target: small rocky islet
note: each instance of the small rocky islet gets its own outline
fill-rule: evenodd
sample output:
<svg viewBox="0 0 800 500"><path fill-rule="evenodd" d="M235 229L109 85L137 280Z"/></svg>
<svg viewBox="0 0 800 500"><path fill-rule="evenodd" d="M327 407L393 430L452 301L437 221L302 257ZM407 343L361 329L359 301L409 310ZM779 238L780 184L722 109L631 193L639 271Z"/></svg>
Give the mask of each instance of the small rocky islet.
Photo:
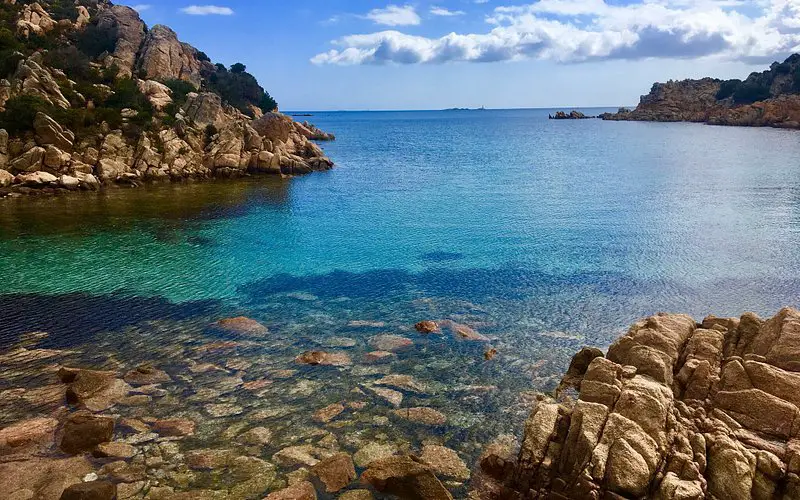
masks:
<svg viewBox="0 0 800 500"><path fill-rule="evenodd" d="M0 4L0 29L7 39L0 76L0 197L97 190L115 186L136 186L146 182L232 178L258 174L293 176L331 168L333 164L314 141L334 140L334 136L277 112L277 104L239 62L229 68L212 62L203 52L178 40L176 33L162 24L148 28L133 8L102 1L81 1L66 7L60 2L21 3L5 1Z"/></svg>
<svg viewBox="0 0 800 500"><path fill-rule="evenodd" d="M320 340L318 349L302 351L301 343L245 315L209 322L203 334L171 334L146 353L155 360L137 365L118 359L115 352L89 345L57 350L38 346L49 339L45 332L28 332L0 354L4 375L0 398L0 472L8 498L190 499L311 498L661 498L665 499L740 498L791 499L800 495L798 432L800 381L800 311L786 308L767 321L749 312L740 318L707 317L700 323L685 315L661 314L637 322L607 350L584 348L577 352L557 388L539 391L532 380L511 399L495 400L503 387L449 384L436 375L435 362L416 371L409 369L425 357L426 342L469 343L465 354L486 363L503 363L503 353L490 362L481 357L492 339L467 339L457 332L472 328L450 320L426 320L385 334L382 322L352 323L353 337ZM515 424L505 432L471 433L490 421L463 421L463 408L474 404L484 409L484 419L498 418L491 408L498 403ZM395 360L377 362L368 356L375 342L384 342L392 336ZM257 346L273 354L251 355L247 348ZM383 390L400 396L392 402Z"/></svg>

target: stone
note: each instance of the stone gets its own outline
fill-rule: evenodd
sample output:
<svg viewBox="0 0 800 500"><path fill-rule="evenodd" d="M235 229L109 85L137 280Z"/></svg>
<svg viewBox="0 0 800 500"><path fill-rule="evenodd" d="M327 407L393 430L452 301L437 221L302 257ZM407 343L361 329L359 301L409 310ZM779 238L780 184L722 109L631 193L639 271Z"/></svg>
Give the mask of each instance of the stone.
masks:
<svg viewBox="0 0 800 500"><path fill-rule="evenodd" d="M166 85L154 80L137 80L137 85L139 89L153 106L156 110L161 110L173 102L172 96L172 91Z"/></svg>
<svg viewBox="0 0 800 500"><path fill-rule="evenodd" d="M71 151L75 137L73 133L69 130L64 128L52 118L43 113L39 112L35 116L33 124L37 143L41 146L51 145L60 150L67 151Z"/></svg>
<svg viewBox="0 0 800 500"><path fill-rule="evenodd" d="M13 424L0 430L0 456L21 453L29 454L39 448L46 449L53 445L55 438L55 433L59 423L55 418L43 417L26 420Z"/></svg>
<svg viewBox="0 0 800 500"><path fill-rule="evenodd" d="M301 364L330 366L347 366L353 364L348 354L342 353L319 351L308 351L295 358L296 362Z"/></svg>
<svg viewBox="0 0 800 500"><path fill-rule="evenodd" d="M114 51L106 57L105 63L106 67L118 66L120 77L130 77L134 74L135 64L138 52L143 43L146 29L145 25L140 18L138 13L132 8L120 5L114 5L101 11L98 15L96 21L97 30L116 41Z"/></svg>
<svg viewBox="0 0 800 500"><path fill-rule="evenodd" d="M338 453L322 460L312 467L312 472L315 476L322 484L326 493L335 493L345 488L357 477L352 458L347 453Z"/></svg>
<svg viewBox="0 0 800 500"><path fill-rule="evenodd" d="M264 427L255 427L238 436L237 441L246 445L259 446L265 446L271 443L272 439L272 432L268 429Z"/></svg>
<svg viewBox="0 0 800 500"><path fill-rule="evenodd" d="M3 498L14 499L59 500L64 490L72 485L81 483L81 479L93 470L91 463L83 456L63 459L59 458L34 457L24 460L5 462L0 462L0 478L2 478Z"/></svg>
<svg viewBox="0 0 800 500"><path fill-rule="evenodd" d="M162 436L167 437L184 437L193 435L195 433L196 425L194 421L187 419L160 419L153 423L152 430Z"/></svg>
<svg viewBox="0 0 800 500"><path fill-rule="evenodd" d="M11 185L14 180L14 175L7 171L0 168L0 188L7 187Z"/></svg>
<svg viewBox="0 0 800 500"><path fill-rule="evenodd" d="M204 406L207 413L213 417L218 418L227 417L241 414L244 410L242 406L230 403L221 403L219 404L208 404Z"/></svg>
<svg viewBox="0 0 800 500"><path fill-rule="evenodd" d="M394 410L393 409L392 414L399 418L415 423L433 426L437 426L444 425L448 418L442 413L432 408L426 407L415 407L413 408L406 408Z"/></svg>
<svg viewBox="0 0 800 500"><path fill-rule="evenodd" d="M110 408L129 394L131 387L122 380L116 378L116 373L112 372L69 368L63 367L58 372L61 381L68 384L66 393L67 401L73 404L79 404L92 411L102 411Z"/></svg>
<svg viewBox="0 0 800 500"><path fill-rule="evenodd" d="M100 458L131 459L136 454L136 450L132 445L122 442L110 442L98 444L92 452L93 456Z"/></svg>
<svg viewBox="0 0 800 500"><path fill-rule="evenodd" d="M94 481L75 484L65 489L61 496L60 500L116 500L117 496L117 488L115 484L108 481Z"/></svg>
<svg viewBox="0 0 800 500"><path fill-rule="evenodd" d="M448 323L454 337L460 340L483 342L487 342L491 339L482 335L469 326L450 321Z"/></svg>
<svg viewBox="0 0 800 500"><path fill-rule="evenodd" d="M381 385L403 390L409 392L424 394L424 393L428 392L428 388L425 384L418 381L412 376L408 375L390 374L374 382L377 385Z"/></svg>
<svg viewBox="0 0 800 500"><path fill-rule="evenodd" d="M443 477L465 482L470 476L470 472L466 464L458 455L454 450L438 445L424 445L420 457L420 461L428 465L438 477Z"/></svg>
<svg viewBox="0 0 800 500"><path fill-rule="evenodd" d="M58 182L60 186L70 190L75 190L80 188L81 181L76 177L71 176L67 175L62 175L58 178Z"/></svg>
<svg viewBox="0 0 800 500"><path fill-rule="evenodd" d="M392 456L372 463L368 469L362 474L361 481L370 485L380 492L397 496L401 498L427 500L451 500L452 496L427 465L421 463L410 456Z"/></svg>
<svg viewBox="0 0 800 500"><path fill-rule="evenodd" d="M288 142L290 134L293 130L291 117L278 113L265 113L262 117L256 120L252 123L252 127L264 138L273 141L280 141L284 143Z"/></svg>
<svg viewBox="0 0 800 500"><path fill-rule="evenodd" d="M260 337L268 333L268 329L260 323L252 319L241 316L242 317L228 318L217 321L214 325L217 328L231 334L248 337Z"/></svg>
<svg viewBox="0 0 800 500"><path fill-rule="evenodd" d="M17 176L16 181L25 185L32 186L38 186L56 181L57 177L45 172L39 172L43 166L43 161L45 156L46 150L40 147L33 147L7 164L10 171L20 173Z"/></svg>
<svg viewBox="0 0 800 500"><path fill-rule="evenodd" d="M365 354L365 360L370 363L383 362L391 360L392 358L396 356L394 353L386 351L373 351Z"/></svg>
<svg viewBox="0 0 800 500"><path fill-rule="evenodd" d="M372 494L369 490L361 489L353 490L347 491L341 494L338 498L340 500L373 500L374 498Z"/></svg>
<svg viewBox="0 0 800 500"><path fill-rule="evenodd" d="M313 418L316 421L322 423L327 423L331 421L343 412L346 408L340 403L335 403L330 405L315 412Z"/></svg>
<svg viewBox="0 0 800 500"><path fill-rule="evenodd" d="M198 51L189 45L178 41L176 33L168 27L163 25L155 25L146 34L138 60L139 68L148 79L164 81L176 79L192 83L196 88L200 86L203 64L198 58Z"/></svg>
<svg viewBox="0 0 800 500"><path fill-rule="evenodd" d="M367 467L373 462L397 454L399 451L398 447L390 443L384 443L372 442L362 447L354 454L353 458L356 465L361 468Z"/></svg>
<svg viewBox="0 0 800 500"><path fill-rule="evenodd" d="M304 481L267 495L266 500L317 500L317 495L314 486L309 481Z"/></svg>
<svg viewBox="0 0 800 500"><path fill-rule="evenodd" d="M428 320L415 323L414 327L419 333L426 334L441 333L441 330L438 324L434 321Z"/></svg>
<svg viewBox="0 0 800 500"><path fill-rule="evenodd" d="M129 371L123 378L127 383L133 386L142 386L169 382L173 379L165 372L157 369L149 365L142 365L133 370Z"/></svg>
<svg viewBox="0 0 800 500"><path fill-rule="evenodd" d="M368 387L371 391L380 397L384 399L397 408L401 405L403 399L403 395L401 392L386 388L378 387Z"/></svg>
<svg viewBox="0 0 800 500"><path fill-rule="evenodd" d="M41 36L56 28L57 23L52 18L48 12L38 3L32 3L23 7L20 13L16 24L17 34L22 37L27 38L32 34Z"/></svg>
<svg viewBox="0 0 800 500"><path fill-rule="evenodd" d="M234 457L234 453L230 450L220 449L202 449L200 450L192 450L185 453L186 462L189 468L196 470L212 470L225 468L230 464Z"/></svg>
<svg viewBox="0 0 800 500"><path fill-rule="evenodd" d="M320 454L319 450L309 445L300 445L298 446L290 446L282 449L273 455L273 460L280 465L285 467L304 466L312 467L318 463Z"/></svg>
<svg viewBox="0 0 800 500"><path fill-rule="evenodd" d="M63 434L60 445L60 449L66 453L74 455L94 449L97 445L111 441L113 435L114 425L114 419L107 417L96 416L86 412L81 411L70 415L65 422L63 429Z"/></svg>
<svg viewBox="0 0 800 500"><path fill-rule="evenodd" d="M375 349L381 351L396 352L413 346L413 341L409 338L397 335L384 334L375 336L369 339L368 343Z"/></svg>

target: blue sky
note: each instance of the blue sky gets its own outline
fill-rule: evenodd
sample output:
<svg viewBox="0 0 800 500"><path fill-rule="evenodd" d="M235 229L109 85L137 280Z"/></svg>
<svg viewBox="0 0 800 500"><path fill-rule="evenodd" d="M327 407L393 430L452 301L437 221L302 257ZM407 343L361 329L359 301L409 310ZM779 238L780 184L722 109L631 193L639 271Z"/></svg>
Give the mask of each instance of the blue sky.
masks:
<svg viewBox="0 0 800 500"><path fill-rule="evenodd" d="M590 0L422 0L413 2L321 0L298 1L264 0L216 0L211 4L171 0L122 2L135 7L149 25L168 24L181 38L207 53L217 63L243 62L286 110L391 109L436 109L452 107L550 107L631 105L657 81L706 76L740 78L800 49L800 0L645 0L641 2Z"/></svg>

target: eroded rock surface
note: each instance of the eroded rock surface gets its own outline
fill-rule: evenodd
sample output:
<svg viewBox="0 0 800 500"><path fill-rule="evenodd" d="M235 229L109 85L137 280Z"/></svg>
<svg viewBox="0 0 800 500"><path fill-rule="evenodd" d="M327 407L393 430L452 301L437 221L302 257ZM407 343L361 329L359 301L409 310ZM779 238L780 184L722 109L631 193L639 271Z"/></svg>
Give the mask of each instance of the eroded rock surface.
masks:
<svg viewBox="0 0 800 500"><path fill-rule="evenodd" d="M800 409L800 311L785 309L766 321L749 312L740 319L707 317L700 325L687 316L662 314L638 322L609 348L606 357L585 349L576 356L565 384L579 386L578 401L541 401L527 420L518 453L509 452L510 446L494 445L484 453L475 493L481 498L535 498L800 499Z"/></svg>

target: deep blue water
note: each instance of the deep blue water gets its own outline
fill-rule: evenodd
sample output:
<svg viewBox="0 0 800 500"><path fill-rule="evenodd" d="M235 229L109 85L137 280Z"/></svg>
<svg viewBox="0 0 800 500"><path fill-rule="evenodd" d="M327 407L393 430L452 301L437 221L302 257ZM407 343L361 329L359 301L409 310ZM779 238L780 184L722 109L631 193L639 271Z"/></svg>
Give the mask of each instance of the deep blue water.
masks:
<svg viewBox="0 0 800 500"><path fill-rule="evenodd" d="M489 330L508 339L556 330L603 345L636 318L662 310L721 315L753 310L765 314L797 302L800 243L800 133L782 130L714 127L706 125L547 120L548 110L369 112L316 113L310 120L339 138L323 147L338 166L332 171L289 180L269 179L111 191L102 196L84 195L42 200L7 200L0 204L0 299L20 323L27 312L18 304L20 293L57 300L66 294L83 293L95 298L116 295L157 299L174 308L197 303L249 311L270 305L281 294L304 293L318 297L332 316L406 323L421 315L408 306L414 300L440 301L433 314L453 316L465 302L481 308ZM284 323L301 320L264 313L268 321Z"/></svg>

